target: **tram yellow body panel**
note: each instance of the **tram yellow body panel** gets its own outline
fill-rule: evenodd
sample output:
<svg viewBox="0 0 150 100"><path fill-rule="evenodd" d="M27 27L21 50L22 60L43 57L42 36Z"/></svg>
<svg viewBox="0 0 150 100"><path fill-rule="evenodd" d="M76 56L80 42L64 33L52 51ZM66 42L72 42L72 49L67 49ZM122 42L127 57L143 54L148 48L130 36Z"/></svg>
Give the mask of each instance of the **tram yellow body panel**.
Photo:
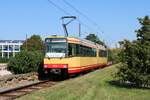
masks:
<svg viewBox="0 0 150 100"><path fill-rule="evenodd" d="M68 66L67 65L68 72L71 70L77 70L84 71L86 69L91 68L93 69L94 67L97 68L103 67L107 65L107 58L99 57L71 57L67 58L62 58L64 59L60 58L61 59L55 58L50 59L46 58L44 60L44 64L49 65L49 64L53 65L57 64L55 65L63 64L67 64Z"/></svg>

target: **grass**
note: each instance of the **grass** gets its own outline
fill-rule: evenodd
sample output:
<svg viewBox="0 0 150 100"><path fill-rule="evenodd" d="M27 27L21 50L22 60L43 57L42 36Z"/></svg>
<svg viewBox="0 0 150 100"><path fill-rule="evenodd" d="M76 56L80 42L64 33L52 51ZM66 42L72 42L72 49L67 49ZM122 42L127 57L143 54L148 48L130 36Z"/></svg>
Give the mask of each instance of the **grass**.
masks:
<svg viewBox="0 0 150 100"><path fill-rule="evenodd" d="M40 90L31 94L26 95L20 98L17 99L20 100L149 100L150 98L150 89L144 89L132 88L122 87L110 84L113 80L112 75L116 71L116 67L115 66L111 66L103 69L92 72L81 77L62 82L52 87Z"/></svg>

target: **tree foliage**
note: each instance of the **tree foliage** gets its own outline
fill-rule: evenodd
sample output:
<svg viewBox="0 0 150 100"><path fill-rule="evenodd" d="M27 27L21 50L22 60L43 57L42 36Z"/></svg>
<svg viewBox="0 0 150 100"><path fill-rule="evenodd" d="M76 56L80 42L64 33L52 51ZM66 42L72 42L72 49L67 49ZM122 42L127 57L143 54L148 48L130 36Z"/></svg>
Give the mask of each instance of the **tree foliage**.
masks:
<svg viewBox="0 0 150 100"><path fill-rule="evenodd" d="M87 35L85 39L89 40L96 43L100 44L105 46L105 43L100 40L99 37L94 34L89 34L88 37Z"/></svg>
<svg viewBox="0 0 150 100"><path fill-rule="evenodd" d="M44 46L43 42L40 36L38 35L32 35L30 38L25 41L21 47L21 50L34 51L36 51L43 52Z"/></svg>
<svg viewBox="0 0 150 100"><path fill-rule="evenodd" d="M32 72L36 72L39 67L43 66L43 62L42 64L43 59L43 55L44 45L42 40L40 36L38 35L32 35L30 38L25 41L21 47L21 52L19 53L14 57L9 60L8 65L8 70L9 70L15 74L18 74Z"/></svg>
<svg viewBox="0 0 150 100"><path fill-rule="evenodd" d="M43 54L39 52L35 51L34 52L32 51L33 52L29 51L23 51L19 53L13 58L12 57L8 63L8 70L9 70L15 74L19 74L31 72L37 72L38 69L41 65L42 67L43 62L42 64L43 58Z"/></svg>
<svg viewBox="0 0 150 100"><path fill-rule="evenodd" d="M121 49L119 48L115 48L113 49L108 49L108 61L110 61L114 64L121 62L120 61L119 52L120 54Z"/></svg>
<svg viewBox="0 0 150 100"><path fill-rule="evenodd" d="M137 35L137 40L131 42L127 40L123 40L125 41L120 42L122 49L121 54L120 52L122 65L119 68L117 75L120 80L124 82L129 82L134 84L138 86L146 86L150 85L150 20L148 16L143 17L145 18L140 18L138 19L140 24L141 24L141 28L140 29L136 31Z"/></svg>

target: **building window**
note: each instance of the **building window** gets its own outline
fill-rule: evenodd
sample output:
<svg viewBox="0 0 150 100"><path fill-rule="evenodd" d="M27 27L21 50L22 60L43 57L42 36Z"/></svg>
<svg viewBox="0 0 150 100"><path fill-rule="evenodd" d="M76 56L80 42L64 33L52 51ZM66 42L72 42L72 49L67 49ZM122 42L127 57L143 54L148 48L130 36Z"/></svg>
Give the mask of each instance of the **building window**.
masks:
<svg viewBox="0 0 150 100"><path fill-rule="evenodd" d="M13 52L10 52L9 54L9 58L12 57L13 57Z"/></svg>
<svg viewBox="0 0 150 100"><path fill-rule="evenodd" d="M13 51L13 45L9 45L9 51Z"/></svg>
<svg viewBox="0 0 150 100"><path fill-rule="evenodd" d="M15 45L14 48L15 51L19 51L19 45Z"/></svg>
<svg viewBox="0 0 150 100"><path fill-rule="evenodd" d="M8 51L8 45L4 45L3 48L4 51Z"/></svg>
<svg viewBox="0 0 150 100"><path fill-rule="evenodd" d="M3 52L3 57L5 58L6 57L7 58L8 57L8 53L7 52Z"/></svg>

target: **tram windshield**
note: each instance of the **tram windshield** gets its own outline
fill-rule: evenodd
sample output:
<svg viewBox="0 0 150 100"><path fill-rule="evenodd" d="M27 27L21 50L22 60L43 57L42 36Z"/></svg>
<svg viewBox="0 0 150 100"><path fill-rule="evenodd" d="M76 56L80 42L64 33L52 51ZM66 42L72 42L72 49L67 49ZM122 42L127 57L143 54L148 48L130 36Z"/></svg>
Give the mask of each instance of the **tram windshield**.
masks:
<svg viewBox="0 0 150 100"><path fill-rule="evenodd" d="M48 38L45 40L46 52L46 53L50 55L51 54L53 54L53 56L63 55L63 58L66 54L67 48L67 44L66 39L62 38Z"/></svg>

